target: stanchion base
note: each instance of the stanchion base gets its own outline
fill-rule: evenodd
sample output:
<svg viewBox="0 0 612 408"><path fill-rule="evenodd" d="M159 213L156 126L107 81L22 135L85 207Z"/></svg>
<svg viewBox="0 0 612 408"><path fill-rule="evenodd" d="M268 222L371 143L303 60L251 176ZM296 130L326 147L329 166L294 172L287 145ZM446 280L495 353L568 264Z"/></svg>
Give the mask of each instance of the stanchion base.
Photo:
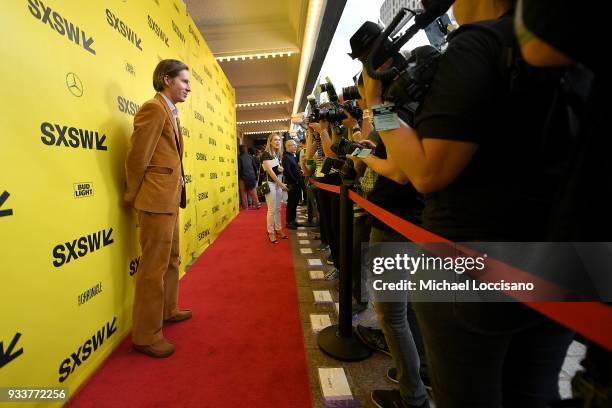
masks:
<svg viewBox="0 0 612 408"><path fill-rule="evenodd" d="M352 337L340 337L338 330L338 325L332 325L322 330L318 336L318 344L320 349L328 355L340 361L360 361L369 358L372 354L372 350L365 346L362 342L357 339L353 331Z"/></svg>

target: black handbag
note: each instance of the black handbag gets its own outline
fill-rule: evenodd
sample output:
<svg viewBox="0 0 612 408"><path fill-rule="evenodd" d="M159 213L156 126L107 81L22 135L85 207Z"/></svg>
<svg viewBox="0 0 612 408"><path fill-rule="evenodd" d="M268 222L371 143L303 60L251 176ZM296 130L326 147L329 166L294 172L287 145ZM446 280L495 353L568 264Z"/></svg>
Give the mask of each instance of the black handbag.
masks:
<svg viewBox="0 0 612 408"><path fill-rule="evenodd" d="M264 184L259 185L259 180L260 172L258 172L258 176L257 183L256 192L258 196L264 196L269 193L271 192L270 187L267 181L267 180L262 183Z"/></svg>
<svg viewBox="0 0 612 408"><path fill-rule="evenodd" d="M264 196L271 192L270 187L267 181L266 180L263 184L259 185L256 189L258 196Z"/></svg>

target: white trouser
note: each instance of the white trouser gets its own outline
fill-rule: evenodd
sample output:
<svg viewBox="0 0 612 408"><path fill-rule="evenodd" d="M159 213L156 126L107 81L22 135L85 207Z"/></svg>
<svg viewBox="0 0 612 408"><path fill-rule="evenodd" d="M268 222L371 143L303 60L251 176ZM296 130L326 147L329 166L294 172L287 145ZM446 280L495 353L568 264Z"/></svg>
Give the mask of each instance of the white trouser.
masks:
<svg viewBox="0 0 612 408"><path fill-rule="evenodd" d="M270 187L270 193L266 194L265 197L267 205L267 233L274 233L274 231L281 231L281 208L282 194L283 192L280 186L274 182L267 181Z"/></svg>

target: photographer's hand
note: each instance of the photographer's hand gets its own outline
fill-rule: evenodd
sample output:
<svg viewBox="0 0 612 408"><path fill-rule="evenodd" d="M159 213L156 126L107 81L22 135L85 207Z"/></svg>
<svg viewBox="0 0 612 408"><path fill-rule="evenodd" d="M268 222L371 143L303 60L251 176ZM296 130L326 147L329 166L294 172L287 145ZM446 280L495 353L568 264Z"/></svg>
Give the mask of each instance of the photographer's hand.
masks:
<svg viewBox="0 0 612 408"><path fill-rule="evenodd" d="M321 127L320 123L316 122L311 122L313 123L309 123L308 126L310 128L314 131L318 133L320 133L321 129Z"/></svg>

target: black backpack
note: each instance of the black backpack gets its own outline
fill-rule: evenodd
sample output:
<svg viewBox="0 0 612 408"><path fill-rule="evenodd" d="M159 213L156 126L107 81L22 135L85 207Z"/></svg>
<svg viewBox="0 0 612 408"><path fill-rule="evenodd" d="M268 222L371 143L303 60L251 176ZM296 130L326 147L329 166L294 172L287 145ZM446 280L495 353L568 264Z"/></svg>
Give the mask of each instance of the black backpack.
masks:
<svg viewBox="0 0 612 408"><path fill-rule="evenodd" d="M578 154L584 141L581 137L585 113L592 89L593 75L591 71L580 65L557 68L540 68L529 66L522 57L515 34L512 13L499 19L463 25L448 36L449 41L467 30L480 30L495 38L500 46L499 74L507 83L507 92L513 102L527 105L521 111L535 114L525 122L538 124L536 140L532 140L530 147L534 150L541 165L541 178L533 183L532 197L546 199L553 197L547 237L554 240L564 240L561 230L568 229L572 219L566 214L573 213L569 207L581 198L572 196L568 183L582 166L583 155ZM542 112L542 106L546 106L544 117L535 117L536 112ZM535 95L542 95L541 99L533 98L535 88ZM525 118L516 117L512 120L520 121Z"/></svg>

